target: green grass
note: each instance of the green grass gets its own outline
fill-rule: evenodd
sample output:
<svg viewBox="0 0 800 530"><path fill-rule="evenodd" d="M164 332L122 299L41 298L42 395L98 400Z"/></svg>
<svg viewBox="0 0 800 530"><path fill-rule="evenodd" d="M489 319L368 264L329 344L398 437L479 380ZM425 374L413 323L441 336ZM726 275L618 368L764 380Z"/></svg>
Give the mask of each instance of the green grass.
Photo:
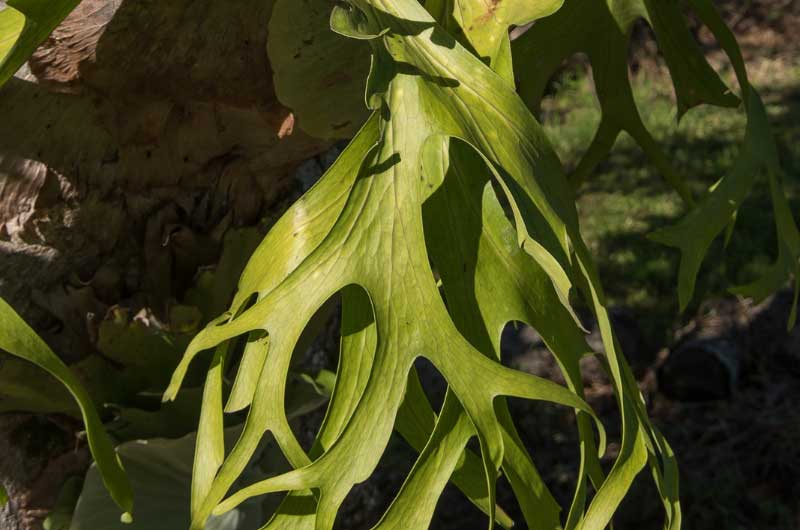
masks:
<svg viewBox="0 0 800 530"><path fill-rule="evenodd" d="M646 335L653 340L665 340L676 322L678 252L645 239L647 234L660 227L676 222L685 211L679 197L667 186L630 137L622 133L610 156L578 190L578 202L582 231L598 261L602 277L612 303L626 306L648 317L642 321ZM691 109L678 124L671 83L664 71L653 69L632 78L638 106L648 128L698 196L724 174L736 158L745 128L745 116L741 110L702 106ZM776 248L766 180L760 179L752 196L741 209L734 236L726 249L719 240L712 248L698 282L694 304L705 298L723 295L728 288L752 280L773 260ZM786 189L793 212L800 211L800 64L768 63L750 69L754 85L759 89L768 107L786 175ZM543 101L543 124L568 171L574 168L592 137L599 121L599 109L586 72L578 69L566 73L556 85L555 96Z"/></svg>

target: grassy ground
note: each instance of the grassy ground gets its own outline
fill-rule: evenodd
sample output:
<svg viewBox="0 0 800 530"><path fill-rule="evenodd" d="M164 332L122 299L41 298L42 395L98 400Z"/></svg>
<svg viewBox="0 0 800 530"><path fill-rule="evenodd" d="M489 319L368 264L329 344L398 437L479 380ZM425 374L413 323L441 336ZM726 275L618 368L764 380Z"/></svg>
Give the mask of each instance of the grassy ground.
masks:
<svg viewBox="0 0 800 530"><path fill-rule="evenodd" d="M785 296L768 321L752 323L746 379L729 400L697 404L670 402L655 394L651 414L672 443L681 465L685 528L696 530L726 529L799 528L797 493L786 493L797 485L800 431L796 430L798 404L797 339L787 340L783 333L789 298ZM753 280L773 259L776 251L772 213L765 180L761 179L740 212L734 237L725 249L720 240L712 247L699 278L694 303L683 316L679 315L677 296L678 252L649 241L645 236L657 228L676 222L685 212L679 198L664 182L630 137L621 135L610 157L578 191L582 230L600 266L602 278L613 304L628 308L642 329L649 348L655 351L674 342L676 328L696 314L701 300L724 296L727 288ZM643 68L633 79L637 102L647 126L697 194L723 176L736 157L746 122L741 110L695 107L677 124L672 88L663 70L657 67ZM800 216L800 55L790 59L774 57L749 60L751 79L766 102L785 173L785 188L796 219ZM580 67L563 75L553 97L544 102L542 121L567 169L575 168L599 121L599 111L585 70ZM658 509L644 501L653 498L653 492L638 494L635 490L623 513L633 513L631 521L618 520L619 528L660 528ZM723 76L728 80L731 74L722 67ZM646 513L656 514L651 522Z"/></svg>
<svg viewBox="0 0 800 530"><path fill-rule="evenodd" d="M676 295L678 252L647 240L645 235L660 227L676 222L685 211L679 197L668 187L631 138L623 133L618 140L610 157L578 191L583 233L598 260L605 285L613 301L648 316L645 333L656 342L665 339L673 326L678 310ZM745 127L743 111L702 106L691 110L677 123L672 87L665 71L651 66L633 76L634 91L640 111L647 126L694 191L699 194L724 174L736 157ZM726 250L720 241L713 247L699 279L696 300L720 295L729 287L750 281L772 261L775 251L774 229L765 179L760 179L752 197L742 208L734 237ZM786 188L793 211L800 211L800 58L793 62L783 59L765 59L750 65L752 81L765 99L779 145L786 178ZM563 75L556 88L557 97L549 98L543 104L543 124L568 170L575 166L592 137L599 120L599 110L585 69L578 68ZM731 78L726 70L722 76Z"/></svg>

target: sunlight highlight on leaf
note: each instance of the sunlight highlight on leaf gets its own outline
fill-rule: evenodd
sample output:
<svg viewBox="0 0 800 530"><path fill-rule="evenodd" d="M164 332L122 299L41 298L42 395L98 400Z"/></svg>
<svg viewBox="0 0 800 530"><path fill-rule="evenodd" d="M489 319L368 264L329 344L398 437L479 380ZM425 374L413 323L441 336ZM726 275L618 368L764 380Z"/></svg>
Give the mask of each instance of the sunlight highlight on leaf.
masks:
<svg viewBox="0 0 800 530"><path fill-rule="evenodd" d="M79 4L81 0L8 0L6 9L0 10L0 86L7 82L25 62L34 51L50 34L63 19Z"/></svg>

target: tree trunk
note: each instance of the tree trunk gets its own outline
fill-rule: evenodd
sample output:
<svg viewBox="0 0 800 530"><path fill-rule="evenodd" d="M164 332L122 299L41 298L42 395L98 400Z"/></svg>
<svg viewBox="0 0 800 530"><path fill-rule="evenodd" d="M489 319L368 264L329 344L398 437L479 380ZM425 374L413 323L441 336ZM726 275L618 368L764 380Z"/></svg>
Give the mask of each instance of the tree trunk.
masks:
<svg viewBox="0 0 800 530"><path fill-rule="evenodd" d="M216 264L223 235L229 228L256 224L260 219L277 215L298 188L290 173L302 161L323 151L327 145L295 128L293 114L276 100L266 50L267 28L272 6L271 1L161 0L84 0L0 93L0 292L65 360L75 362L95 348L96 329L109 307L119 304L136 310L147 308L164 320L169 304L181 298L199 267ZM48 490L25 496L49 468L46 461L38 472L19 474L15 454L24 449L2 451L0 479L13 495L0 525L8 529L38 527L37 504L53 502L59 483L55 479ZM16 428L0 428L0 447L16 443L8 437L19 434L21 421L8 419Z"/></svg>
<svg viewBox="0 0 800 530"><path fill-rule="evenodd" d="M65 282L84 288L103 277L101 302L107 305L141 293L155 309L181 293L182 282L178 275L215 260L215 244L227 227L252 224L276 206L294 186L288 174L301 161L319 153L327 145L294 128L294 116L276 100L265 50L270 1L215 2L211 0L152 1L85 0L37 51L26 68L0 90L0 248L0 294L25 316L37 322L43 317L37 306L57 311ZM56 348L65 352L74 344L49 335ZM121 286L107 285L119 275Z"/></svg>

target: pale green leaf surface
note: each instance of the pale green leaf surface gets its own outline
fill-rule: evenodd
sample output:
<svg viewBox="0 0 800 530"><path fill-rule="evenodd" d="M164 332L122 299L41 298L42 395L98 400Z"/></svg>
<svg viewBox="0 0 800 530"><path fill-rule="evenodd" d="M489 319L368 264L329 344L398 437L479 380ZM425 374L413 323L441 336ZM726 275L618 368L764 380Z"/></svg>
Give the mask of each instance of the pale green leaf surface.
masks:
<svg viewBox="0 0 800 530"><path fill-rule="evenodd" d="M450 73L451 78L470 81L475 84L466 88L465 83L455 86L431 71L431 57L422 58L422 49L428 43L444 42L446 37L433 35L430 42L420 38L413 42L422 46L394 47L401 39L392 39L391 31L386 39L388 47L400 61L407 62L421 69L433 82L424 86L432 92L451 90L447 95L439 94L438 100L460 102L470 124L466 131L452 131L452 136L467 136L469 132L482 131L473 141L482 152L496 156L499 164L511 177L506 183L508 190L513 183L520 187L535 205L555 236L555 240L563 242L567 231L576 251L581 271L587 278L609 358L613 377L621 387L622 379L620 361L614 349L610 326L595 271L577 231L574 209L570 211L565 198L570 194L560 174L560 167L536 124L523 109L519 108L515 96L504 97L508 92L501 80L487 73L463 72L454 73L459 66L470 64L468 60L460 61L454 57L441 58L437 65ZM629 435L623 434L623 451L604 488L598 493L588 515L586 524L591 528L604 526L638 471L645 462L642 441L634 432ZM623 419L627 431L631 430L627 423L636 421L623 399ZM435 51L442 55L455 55L459 47L451 48L438 46ZM405 35L424 25L414 21L398 32ZM483 94L491 94L494 103L487 107ZM515 212L519 221L518 228L528 219ZM509 199L522 198L512 189ZM499 450L488 459L494 463L499 455ZM559 249L551 244L547 251L558 253ZM532 240L529 235L520 238L524 248L524 242ZM499 123L505 125L501 135L497 129ZM484 111L479 113L467 110L480 108ZM536 175L538 180L532 181L530 175ZM541 237L544 231L538 230L537 237ZM520 137L515 135L522 131L526 133ZM545 269L546 261L539 260ZM506 114L498 110L506 108Z"/></svg>
<svg viewBox="0 0 800 530"><path fill-rule="evenodd" d="M81 0L9 0L6 8L0 11L0 87L13 76L35 50L50 34L65 17L79 4Z"/></svg>
<svg viewBox="0 0 800 530"><path fill-rule="evenodd" d="M25 18L23 14L16 10L11 8L0 9L0 58L5 59L13 47L23 29L25 22Z"/></svg>
<svg viewBox="0 0 800 530"><path fill-rule="evenodd" d="M457 141L442 151L449 155L448 173L443 184L423 207L431 257L442 277L446 297L455 323L472 344L486 354L498 357L500 331L508 321L524 321L535 327L556 357L572 390L582 396L582 385L578 363L582 355L589 350L568 310L563 306L546 273L527 257L516 243L514 229L508 221L487 181L489 174L473 151ZM508 444L515 449L507 454L503 467L519 500L529 526L541 524L545 527L557 527L559 509L529 458L511 423L509 418L504 423ZM582 458L596 458L590 424L579 420L582 438L587 441L581 448ZM575 507L583 513L584 506Z"/></svg>
<svg viewBox="0 0 800 530"><path fill-rule="evenodd" d="M224 343L217 347L209 368L202 395L202 403L197 433L191 478L190 505L190 520L198 514L205 498L208 494L214 479L225 457L223 398L223 378L225 362L230 344Z"/></svg>
<svg viewBox="0 0 800 530"><path fill-rule="evenodd" d="M341 211L356 177L363 158L364 149L369 149L377 143L379 138L379 122L376 115L372 117L343 152L326 174L327 178L320 180L281 217L254 252L242 275L231 307L240 309L255 292L261 298L283 281L316 248L331 229ZM226 409L230 412L243 409L250 404L266 353L269 338L257 338L247 345Z"/></svg>
<svg viewBox="0 0 800 530"><path fill-rule="evenodd" d="M370 302L363 290L350 286L343 290L342 338L340 358L336 383L331 402L314 446L309 455L314 460L339 436L358 401L367 383L373 358L370 354L375 350L376 333ZM436 422L436 415L430 406L413 369L409 376L405 397L398 412L396 428L412 447L421 452L425 449ZM472 436L470 431L462 442L459 437L437 447L443 458L456 458L452 481L485 513L489 513L488 500L480 458L470 452L460 455L466 440ZM285 529L290 530L313 529L316 523L316 501L310 491L296 491L289 494L266 527L272 530ZM502 510L498 509L497 514L498 522L504 527L508 527L513 523ZM426 513L415 508L415 517ZM428 495L428 500L435 500L436 495Z"/></svg>
<svg viewBox="0 0 800 530"><path fill-rule="evenodd" d="M183 485L192 511L180 523L200 530L221 520L209 517L231 510L250 497L273 492L289 492L265 528L292 530L330 530L345 496L374 471L394 429L400 432L420 454L401 491L376 528L427 529L444 486L451 480L494 522L507 526L512 522L495 505L495 480L501 471L508 477L529 527L605 529L639 471L648 464L665 508L665 529L677 530L681 523L676 460L667 442L649 422L643 399L614 339L599 278L579 231L572 188L540 127L513 89L515 66L526 103L535 110L549 76L565 57L582 50L589 54L602 111L600 127L572 180L579 183L606 156L620 130L629 132L688 204L694 204L681 178L644 127L631 93L625 60L632 22L643 16L652 25L674 80L679 115L699 103L733 106L737 101L706 61L688 31L677 3L633 0L586 3L570 0L554 15L538 23L515 45L513 68L507 28L554 12L560 2L429 0L424 7L415 0L355 0L334 9L330 21L335 32L368 42L373 52L365 102L375 112L327 174L278 221L248 262L229 310L196 335L176 370L164 399L174 399L192 361L201 351L217 349L206 379L191 491ZM748 83L738 46L708 0L692 0L696 11L717 37L734 64L748 116L748 131L739 162L682 222L655 235L682 251L679 295L683 305L691 296L697 271L710 242L728 226L759 171L767 173L775 210L779 258L765 277L739 292L760 297L798 270L800 236L781 189L780 172L762 105ZM288 426L295 405L288 400L291 357L308 322L337 291L343 293L342 350L332 398L315 445L307 456ZM574 408L581 441L579 480L565 521L515 430L503 396L543 400ZM318 78L309 90L296 89L305 69L341 71L346 53L334 53L340 66L324 63L331 32L317 42L318 29L297 30L297 15L320 4L279 1L271 25L271 48L282 99L295 98L298 116L324 101L316 95L332 81ZM576 286L594 311L605 348L603 361L615 391L622 425L620 450L607 477L600 469L598 454L605 446L604 429L583 399L578 359L587 351L568 299ZM509 321L525 321L537 328L565 374L566 387L503 367L498 361L500 330ZM228 454L224 438L223 373L231 340L247 340L225 411L249 409L246 425ZM293 470L237 490L248 465L269 431ZM445 404L438 415L432 411L412 365L419 356L429 359L449 383ZM335 135L337 123L326 112L350 114L361 102L313 113L304 121L322 135ZM494 177L512 212L509 221L487 181ZM0 12L0 30L19 31L19 19ZM480 442L482 460L464 448L474 435ZM314 20L318 26L324 10L316 9ZM312 383L311 401L322 388ZM596 492L588 503L590 482ZM40 1L15 2L35 7ZM222 309L218 299L208 307Z"/></svg>
<svg viewBox="0 0 800 530"><path fill-rule="evenodd" d="M442 21L442 26L456 37L463 44L473 50L491 66L493 70L513 83L513 71L510 61L510 41L508 35L510 27L524 25L538 19L552 14L562 6L564 0L512 0L508 1L492 0L435 0L424 3L436 20Z"/></svg>
<svg viewBox="0 0 800 530"><path fill-rule="evenodd" d="M313 528L330 529L339 506L353 486L369 477L386 445L404 398L407 378L416 356L429 358L450 384L452 404L443 412L404 489L379 527L426 528L434 505L430 500L413 520L399 518L423 493L437 493L457 466L466 440L475 432L481 442L491 514L494 510L494 483L497 472L517 446L502 413L495 410L495 398L504 395L552 401L574 408L592 418L593 413L573 390L504 367L481 353L461 334L441 300L429 264L422 221L422 205L438 184L422 170L424 147L432 137L460 136L476 147L501 181L516 211L517 226L509 240L524 248L532 226L546 230L539 257L547 266L570 267L572 259L587 278L606 344L610 370L619 390L625 428L621 454L607 479L596 473L597 466L587 461L586 468L600 488L585 517L572 517L586 528L604 528L634 477L647 461L646 434L624 381L594 270L577 229L577 217L561 167L538 126L507 82L441 32L417 2L400 0L359 4L383 29L373 41L374 57L368 101L379 106L380 143L373 150L370 143L352 153L364 160L355 182L342 188L343 203L310 233L313 248L288 267L301 253L291 253L275 263L280 276L265 289L243 289L237 297L241 302L258 292L258 301L249 310L235 304L229 312L237 317L212 324L197 336L176 373L166 397L173 397L187 365L198 352L257 329L269 333L269 348L244 432L216 477L204 504L208 505L192 523L199 530L211 510L221 513L250 496L279 491L319 490ZM286 425L282 406L288 359L304 324L332 294L353 283L363 287L370 299L375 329L375 347L366 384L349 405L341 433L312 461L301 451ZM271 431L295 470L251 486L222 501L265 431ZM509 467L539 491L539 503L548 502L531 462L521 450ZM310 508L308 491L287 502ZM331 170L319 185L341 178L339 171ZM271 272L253 257L253 271ZM469 422L463 424L457 409L462 407ZM544 282L552 288L552 278L542 271ZM585 426L582 431L589 441L595 436ZM525 217L522 212L534 212L533 220ZM557 280L571 277L565 271Z"/></svg>

